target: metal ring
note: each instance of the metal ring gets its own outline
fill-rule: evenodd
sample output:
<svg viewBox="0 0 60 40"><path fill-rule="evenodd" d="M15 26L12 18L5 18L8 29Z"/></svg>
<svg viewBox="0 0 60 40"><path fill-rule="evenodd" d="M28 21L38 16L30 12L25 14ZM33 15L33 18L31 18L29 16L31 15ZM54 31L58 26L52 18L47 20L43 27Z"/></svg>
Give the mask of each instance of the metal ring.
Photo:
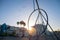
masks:
<svg viewBox="0 0 60 40"><path fill-rule="evenodd" d="M41 14L44 19L47 23L46 24L46 28L44 28L44 31L40 34L44 33L47 28L48 22L48 16L45 10L41 9L38 10L40 10L41 10L46 14L46 18L40 13L38 14ZM39 9L35 9L34 11L33 9L33 11L30 15L28 19L28 29L29 27L29 21L32 14L36 11ZM47 20L45 19L47 18Z"/></svg>

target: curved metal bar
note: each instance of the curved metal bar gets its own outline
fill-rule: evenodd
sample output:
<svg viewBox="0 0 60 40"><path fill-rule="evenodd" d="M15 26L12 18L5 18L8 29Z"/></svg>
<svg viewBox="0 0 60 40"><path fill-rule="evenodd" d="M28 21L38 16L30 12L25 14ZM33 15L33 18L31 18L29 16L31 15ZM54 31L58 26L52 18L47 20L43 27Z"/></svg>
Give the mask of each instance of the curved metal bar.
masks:
<svg viewBox="0 0 60 40"><path fill-rule="evenodd" d="M44 18L47 23L47 24L50 28L52 30L53 32L53 30L49 23L48 24L48 20L47 22L48 18L47 18L47 21L45 18ZM60 40L55 33L53 33L57 39L58 40ZM46 14L46 16L48 17L48 16L46 12L47 11L45 11L42 9L40 10L44 11Z"/></svg>
<svg viewBox="0 0 60 40"><path fill-rule="evenodd" d="M48 16L45 10L41 9L38 10L41 10L46 14L46 18L40 13L38 14L41 14L44 19L47 23L48 25ZM37 10L39 9L35 9ZM47 20L45 19L47 18ZM37 16L37 18L38 18L38 17ZM36 20L37 22L37 19ZM35 21L35 23L36 23L36 22Z"/></svg>
<svg viewBox="0 0 60 40"><path fill-rule="evenodd" d="M46 18L41 14L45 21L46 21L46 25L45 25L46 27L45 28L43 26L44 29L43 32L41 34L43 34L46 30L48 25L48 16L46 11L42 9L39 9L42 10L45 14L46 15ZM47 18L47 19L46 19Z"/></svg>
<svg viewBox="0 0 60 40"><path fill-rule="evenodd" d="M48 26L49 26L52 31L53 31L53 30L49 24L48 21L48 16L45 10L41 9L39 10L42 10L46 15L47 19L47 21L45 17L41 14L45 21L47 22L46 27ZM29 21L31 16L34 12L38 10L39 9L37 9L33 10L33 11L30 15L28 19L28 29L29 27ZM55 33L53 33L57 39L58 40L59 39ZM45 28L43 32L41 34L45 32L46 30L46 28Z"/></svg>
<svg viewBox="0 0 60 40"><path fill-rule="evenodd" d="M40 10L41 10L46 14L47 20L46 19L41 13L38 14L41 14L44 19L47 23L46 24L46 28L44 28L44 31L40 34L44 33L47 27L48 23L48 16L45 10L41 9L38 10ZM34 10L33 11L30 15L28 19L28 29L29 27L29 21L32 14L39 9L36 9Z"/></svg>
<svg viewBox="0 0 60 40"><path fill-rule="evenodd" d="M29 30L29 22L31 15L37 10L33 10L33 11L28 18L28 23L27 21L28 27Z"/></svg>
<svg viewBox="0 0 60 40"><path fill-rule="evenodd" d="M42 9L39 10L41 10L46 14L46 18L41 14L47 23L48 26L48 15L46 11ZM47 17L47 21L46 19Z"/></svg>
<svg viewBox="0 0 60 40"><path fill-rule="evenodd" d="M41 14L43 18L44 18L48 25L48 16L45 10L41 9L39 10L41 10L46 14L47 20L46 19L42 14ZM38 10L39 9L37 9L33 10L33 11L28 18L28 23L29 25L29 21L31 16L34 12ZM29 27L29 26L28 25L28 27Z"/></svg>

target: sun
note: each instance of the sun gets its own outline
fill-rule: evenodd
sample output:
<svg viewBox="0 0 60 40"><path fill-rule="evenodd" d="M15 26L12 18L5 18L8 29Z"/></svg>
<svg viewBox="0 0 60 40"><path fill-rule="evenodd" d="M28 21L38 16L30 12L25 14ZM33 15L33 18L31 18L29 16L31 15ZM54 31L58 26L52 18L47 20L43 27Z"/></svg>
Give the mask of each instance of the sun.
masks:
<svg viewBox="0 0 60 40"><path fill-rule="evenodd" d="M33 36L36 35L36 29L31 26L28 28L29 27L25 27L27 30L29 34L29 35Z"/></svg>
<svg viewBox="0 0 60 40"><path fill-rule="evenodd" d="M32 27L30 29L29 27L28 33L29 31L29 35L33 36L36 35L36 29Z"/></svg>

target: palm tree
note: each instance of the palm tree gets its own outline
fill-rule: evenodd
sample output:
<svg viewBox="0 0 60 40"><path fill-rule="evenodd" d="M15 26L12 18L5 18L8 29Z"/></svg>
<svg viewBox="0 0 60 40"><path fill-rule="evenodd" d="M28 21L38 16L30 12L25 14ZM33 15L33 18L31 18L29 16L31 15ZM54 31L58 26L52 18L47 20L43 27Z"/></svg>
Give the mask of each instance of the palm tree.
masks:
<svg viewBox="0 0 60 40"><path fill-rule="evenodd" d="M17 26L18 25L21 23L17 22Z"/></svg>
<svg viewBox="0 0 60 40"><path fill-rule="evenodd" d="M20 24L24 26L26 25L24 21L19 21L21 22L17 22L17 25L21 25Z"/></svg>
<svg viewBox="0 0 60 40"><path fill-rule="evenodd" d="M20 21L20 24L24 26L26 25L24 21Z"/></svg>

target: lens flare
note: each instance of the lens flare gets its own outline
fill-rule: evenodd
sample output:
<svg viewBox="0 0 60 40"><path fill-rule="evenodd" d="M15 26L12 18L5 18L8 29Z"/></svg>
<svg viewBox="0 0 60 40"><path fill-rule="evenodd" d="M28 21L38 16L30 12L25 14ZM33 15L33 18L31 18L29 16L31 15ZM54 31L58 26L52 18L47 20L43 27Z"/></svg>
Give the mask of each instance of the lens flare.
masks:
<svg viewBox="0 0 60 40"><path fill-rule="evenodd" d="M36 35L36 29L32 27L30 27L28 31L30 33L28 34L32 36Z"/></svg>

